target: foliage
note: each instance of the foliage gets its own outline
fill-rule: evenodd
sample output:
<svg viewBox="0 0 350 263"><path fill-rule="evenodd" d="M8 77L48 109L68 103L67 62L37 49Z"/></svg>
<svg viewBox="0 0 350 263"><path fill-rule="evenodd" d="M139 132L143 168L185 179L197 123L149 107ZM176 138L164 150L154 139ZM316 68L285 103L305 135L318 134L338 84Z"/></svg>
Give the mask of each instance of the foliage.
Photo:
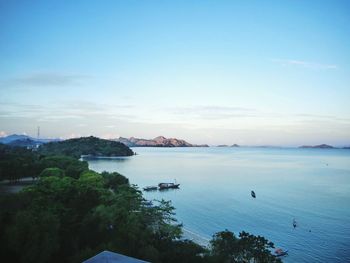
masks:
<svg viewBox="0 0 350 263"><path fill-rule="evenodd" d="M46 157L34 151L19 147L11 147L6 145L0 144L0 180L8 179L9 180L15 182L24 177L31 177L35 178L39 175L44 176L53 175L54 172L59 173L63 175L63 171L66 176L75 178L79 178L80 174L88 170L88 163L85 161L80 161L72 157L60 155L61 156L51 155ZM105 177L106 185L107 186L113 189L115 185L128 183L128 179L118 173L109 173L105 172L101 175ZM60 169L60 173L57 169Z"/></svg>
<svg viewBox="0 0 350 263"><path fill-rule="evenodd" d="M0 143L0 181L5 179L9 180L13 182L17 181L23 177L33 177L37 176L40 172L39 163L39 156L31 151L21 147L11 147Z"/></svg>
<svg viewBox="0 0 350 263"><path fill-rule="evenodd" d="M44 155L63 155L70 156L75 158L79 158L83 155L100 156L130 156L134 154L131 149L125 145L119 142L108 140L100 139L95 137L89 136L91 137L84 137L72 139L56 142L51 142L44 144L39 147L39 152Z"/></svg>
<svg viewBox="0 0 350 263"><path fill-rule="evenodd" d="M217 262L229 263L240 262L257 262L261 263L268 262L282 262L270 253L270 249L274 248L274 244L263 237L259 236L255 236L243 231L239 235L239 239L231 231L226 230L221 232L216 233L210 243L212 248L211 253Z"/></svg>
<svg viewBox="0 0 350 263"><path fill-rule="evenodd" d="M129 179L124 176L116 172L114 172L110 173L105 171L101 173L101 176L104 178L105 184L106 187L115 190L118 185L129 184Z"/></svg>
<svg viewBox="0 0 350 263"><path fill-rule="evenodd" d="M74 158L66 156L47 156L49 157L42 158L40 161L40 167L41 169L50 168L55 168L53 167L59 168L65 171L65 174L70 177L77 178L79 177L81 173L88 170L88 163L84 161L80 161Z"/></svg>
<svg viewBox="0 0 350 263"><path fill-rule="evenodd" d="M57 167L53 168L46 168L40 173L40 177L44 177L53 176L61 177L65 175L65 171L59 168L55 168Z"/></svg>
<svg viewBox="0 0 350 263"><path fill-rule="evenodd" d="M151 207L145 206L141 192L127 184L113 184L114 190L107 187L107 177L93 171L85 171L77 179L72 177L51 175L40 178L37 183L22 190L13 201L13 208L1 209L0 214L1 223L4 227L4 239L9 245L2 248L7 252L3 255L17 255L11 262L73 262L81 260L78 255L87 255L91 256L100 250L108 248L114 251L143 258L150 258L156 262L160 262L160 256L154 257L163 253L159 248L165 243L171 242L182 233L178 224L168 225L168 222L174 222L172 207L169 202L160 201L158 206Z"/></svg>
<svg viewBox="0 0 350 263"><path fill-rule="evenodd" d="M80 161L74 158L66 156L51 156L47 157L40 155L36 152L20 147L11 147L6 145L0 144L0 180L8 179L9 180L15 182L25 177L37 177L44 169L49 168L58 168L64 171L66 175L71 177L78 178L82 172L88 170L88 163L84 161Z"/></svg>
<svg viewBox="0 0 350 263"><path fill-rule="evenodd" d="M163 247L162 252L163 250L161 262L174 263L182 262L183 263L198 263L211 262L209 257L204 257L204 255L208 253L207 249L189 240L176 240L178 241L167 242Z"/></svg>

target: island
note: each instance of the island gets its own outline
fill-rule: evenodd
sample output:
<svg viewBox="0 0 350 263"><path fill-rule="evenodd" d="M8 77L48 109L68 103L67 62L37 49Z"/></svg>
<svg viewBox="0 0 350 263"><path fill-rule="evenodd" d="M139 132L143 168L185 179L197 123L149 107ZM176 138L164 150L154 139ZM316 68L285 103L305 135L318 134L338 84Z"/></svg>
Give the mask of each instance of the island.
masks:
<svg viewBox="0 0 350 263"><path fill-rule="evenodd" d="M64 155L79 158L82 156L105 157L131 156L135 154L129 147L124 144L120 142L112 141L91 136L89 137L85 137L70 139L64 141L54 142L50 142L42 145L38 148L38 152L43 155Z"/></svg>
<svg viewBox="0 0 350 263"><path fill-rule="evenodd" d="M119 137L119 138L115 140L117 141L124 144L129 147L208 147L208 145L204 144L200 145L196 144L192 144L185 141L185 140L173 138L166 138L163 136L159 136L153 139L144 139L132 137L130 138Z"/></svg>
<svg viewBox="0 0 350 263"><path fill-rule="evenodd" d="M324 144L320 144L322 145L317 145L313 146L305 145L298 147L300 148L304 148L309 149L309 148L324 149L332 149L336 148L330 145Z"/></svg>
<svg viewBox="0 0 350 263"><path fill-rule="evenodd" d="M217 145L217 147L240 147L238 144L234 144L230 146L225 144L220 144L222 145Z"/></svg>

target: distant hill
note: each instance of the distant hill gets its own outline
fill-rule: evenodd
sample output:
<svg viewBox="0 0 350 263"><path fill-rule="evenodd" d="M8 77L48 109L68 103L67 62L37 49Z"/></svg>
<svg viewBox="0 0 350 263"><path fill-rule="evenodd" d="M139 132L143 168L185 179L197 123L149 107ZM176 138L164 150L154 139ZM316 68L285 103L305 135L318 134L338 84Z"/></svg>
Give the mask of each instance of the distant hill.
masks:
<svg viewBox="0 0 350 263"><path fill-rule="evenodd" d="M332 149L336 147L334 147L326 144L322 144L320 145L311 146L305 145L298 147L301 148L311 148L326 149Z"/></svg>
<svg viewBox="0 0 350 263"><path fill-rule="evenodd" d="M10 135L5 137L1 137L0 139L0 143L7 144L8 144L14 141L21 140L25 140L29 139L33 140L34 139L29 136L25 135L21 135L13 134L14 135Z"/></svg>
<svg viewBox="0 0 350 263"><path fill-rule="evenodd" d="M230 145L222 144L221 145L217 145L217 147L241 147L237 144L235 144L228 146Z"/></svg>
<svg viewBox="0 0 350 263"><path fill-rule="evenodd" d="M0 137L0 143L6 144L14 146L18 146L29 147L39 144L41 144L53 141L60 141L60 139L38 139L31 137L27 135L20 135L15 134L4 137Z"/></svg>
<svg viewBox="0 0 350 263"><path fill-rule="evenodd" d="M130 147L208 147L208 145L201 145L191 144L187 142L184 140L173 138L166 138L162 136L159 136L153 139L142 139L133 137L129 138L130 139L121 137L115 140L122 143Z"/></svg>
<svg viewBox="0 0 350 263"><path fill-rule="evenodd" d="M40 154L47 155L65 155L74 157L79 159L82 155L101 156L111 157L120 156L130 156L134 154L132 150L129 147L122 143L114 141L96 138L96 137L91 136L89 137L85 137L70 139L64 141L56 142L51 142L41 145L38 150Z"/></svg>
<svg viewBox="0 0 350 263"><path fill-rule="evenodd" d="M38 146L44 143L41 143L43 142L33 140L29 138L24 138L26 139L20 139L12 141L6 144L10 146L22 147L33 148Z"/></svg>

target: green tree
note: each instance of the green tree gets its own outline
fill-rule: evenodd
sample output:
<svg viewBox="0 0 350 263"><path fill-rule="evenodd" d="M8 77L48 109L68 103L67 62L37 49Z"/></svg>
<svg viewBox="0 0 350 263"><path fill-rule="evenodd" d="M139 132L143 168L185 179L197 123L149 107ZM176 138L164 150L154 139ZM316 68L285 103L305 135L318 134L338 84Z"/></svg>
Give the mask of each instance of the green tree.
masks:
<svg viewBox="0 0 350 263"><path fill-rule="evenodd" d="M39 160L39 156L31 151L24 148L18 147L13 147L1 144L0 145L0 180L7 179L13 182L17 181L24 177L36 177L40 172Z"/></svg>
<svg viewBox="0 0 350 263"><path fill-rule="evenodd" d="M266 239L260 236L255 236L243 231L240 234L238 239L231 231L225 230L226 231L219 232L214 235L212 240L210 241L211 245L211 253L213 257L214 261L219 262L227 263L244 262L255 262L259 263L270 262L280 262L280 260L271 254L270 248L271 250L274 246L274 244Z"/></svg>
<svg viewBox="0 0 350 263"><path fill-rule="evenodd" d="M129 184L129 179L124 176L116 172L114 172L110 173L105 171L101 173L101 176L104 178L105 182L105 186L114 190L120 185Z"/></svg>
<svg viewBox="0 0 350 263"><path fill-rule="evenodd" d="M231 232L227 230L216 233L213 237L213 238L210 242L212 250L212 254L217 261L220 261L224 263L228 263L239 262L238 260L237 262L237 255L239 251L238 239L235 237L234 233Z"/></svg>
<svg viewBox="0 0 350 263"><path fill-rule="evenodd" d="M80 161L74 158L66 156L48 156L50 157L45 157L40 160L40 165L41 169L56 167L61 169L65 171L65 173L67 176L75 178L79 178L80 174L88 170L88 163L84 161Z"/></svg>
<svg viewBox="0 0 350 263"><path fill-rule="evenodd" d="M24 210L26 211L19 211L16 215L14 222L11 227L7 229L7 234L9 245L20 262L36 263L45 262L49 262L53 255L58 251L59 245L58 239L59 219L53 214L48 211ZM14 262L12 258L11 262Z"/></svg>
<svg viewBox="0 0 350 263"><path fill-rule="evenodd" d="M65 171L59 168L46 168L40 173L40 177L45 177L52 176L63 177L65 175Z"/></svg>

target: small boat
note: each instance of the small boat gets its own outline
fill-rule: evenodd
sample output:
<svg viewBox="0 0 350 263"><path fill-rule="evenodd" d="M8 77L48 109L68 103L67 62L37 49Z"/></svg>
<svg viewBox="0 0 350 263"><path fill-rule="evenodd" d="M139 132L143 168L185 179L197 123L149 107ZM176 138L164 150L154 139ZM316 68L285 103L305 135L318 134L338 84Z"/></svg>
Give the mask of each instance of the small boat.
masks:
<svg viewBox="0 0 350 263"><path fill-rule="evenodd" d="M293 227L296 228L297 227L297 223L295 219L293 219Z"/></svg>
<svg viewBox="0 0 350 263"><path fill-rule="evenodd" d="M251 196L254 198L256 198L256 195L254 191L251 191Z"/></svg>
<svg viewBox="0 0 350 263"><path fill-rule="evenodd" d="M160 183L158 184L159 190L171 189L175 189L180 187L178 186L181 184L171 183Z"/></svg>
<svg viewBox="0 0 350 263"><path fill-rule="evenodd" d="M158 187L156 186L147 186L142 189L145 191L153 191L158 189Z"/></svg>
<svg viewBox="0 0 350 263"><path fill-rule="evenodd" d="M279 248L275 250L275 256L277 257L281 257L287 255L288 255L288 250L283 251L281 248Z"/></svg>

